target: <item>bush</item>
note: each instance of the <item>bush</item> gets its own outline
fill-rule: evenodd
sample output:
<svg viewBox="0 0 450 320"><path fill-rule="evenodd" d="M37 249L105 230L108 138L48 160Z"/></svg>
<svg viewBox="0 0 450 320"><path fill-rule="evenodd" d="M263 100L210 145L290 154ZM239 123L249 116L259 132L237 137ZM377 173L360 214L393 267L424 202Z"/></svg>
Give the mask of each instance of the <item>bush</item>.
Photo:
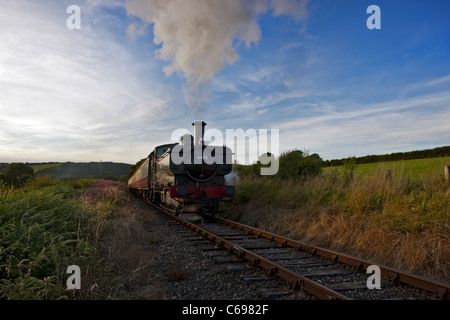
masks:
<svg viewBox="0 0 450 320"><path fill-rule="evenodd" d="M283 179L298 178L298 177L313 176L318 175L321 171L323 161L317 153L310 155L299 150L295 150L283 153L279 159L279 171L277 175L278 176Z"/></svg>
<svg viewBox="0 0 450 320"><path fill-rule="evenodd" d="M279 163L279 172L273 176L267 176L270 177L275 177L283 179L295 179L310 176L315 176L321 173L324 162L317 153L310 155L306 152L303 152L299 150L295 150L282 153L278 159ZM241 177L260 176L261 168L264 167L259 161L251 165L246 166L237 164L233 165L233 171Z"/></svg>
<svg viewBox="0 0 450 320"><path fill-rule="evenodd" d="M24 185L29 179L33 177L34 171L32 167L27 165L23 163L10 163L7 167L3 169L0 175L0 180L7 185L17 187Z"/></svg>

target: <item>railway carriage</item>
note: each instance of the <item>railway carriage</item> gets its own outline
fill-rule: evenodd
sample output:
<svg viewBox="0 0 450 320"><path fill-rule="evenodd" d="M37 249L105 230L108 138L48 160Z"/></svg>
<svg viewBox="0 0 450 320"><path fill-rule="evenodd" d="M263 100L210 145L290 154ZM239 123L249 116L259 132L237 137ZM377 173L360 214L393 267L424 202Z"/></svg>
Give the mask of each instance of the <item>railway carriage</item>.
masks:
<svg viewBox="0 0 450 320"><path fill-rule="evenodd" d="M225 175L231 173L232 167L231 160L232 154L231 149L225 146L206 146L203 138L205 123L201 121L193 122L194 130L194 136L184 135L177 144L168 144L157 146L130 178L128 182L128 187L133 193L158 205L171 210L177 214L191 212L197 212L216 213L219 203L229 201L233 198L235 191L233 186L225 185Z"/></svg>

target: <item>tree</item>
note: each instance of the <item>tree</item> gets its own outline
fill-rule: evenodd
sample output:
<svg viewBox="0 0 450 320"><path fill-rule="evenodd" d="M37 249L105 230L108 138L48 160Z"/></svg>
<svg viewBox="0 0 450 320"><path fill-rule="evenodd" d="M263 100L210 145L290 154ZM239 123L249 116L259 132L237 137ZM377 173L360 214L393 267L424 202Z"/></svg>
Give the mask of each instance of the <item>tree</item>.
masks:
<svg viewBox="0 0 450 320"><path fill-rule="evenodd" d="M299 171L300 165L303 159L303 152L299 150L295 150L282 153L279 158L279 169L278 174L280 178L285 179L297 177L299 175Z"/></svg>
<svg viewBox="0 0 450 320"><path fill-rule="evenodd" d="M316 153L313 154L305 157L304 157L300 163L299 170L299 175L302 176L314 176L319 175L321 171L323 166L323 161L321 157Z"/></svg>
<svg viewBox="0 0 450 320"><path fill-rule="evenodd" d="M33 177L34 171L32 167L23 163L10 163L7 167L3 169L0 175L0 179L5 183L10 186L19 187L25 184L29 179Z"/></svg>
<svg viewBox="0 0 450 320"><path fill-rule="evenodd" d="M343 160L343 162L344 168L349 172L353 172L355 170L356 166L356 157L350 157Z"/></svg>
<svg viewBox="0 0 450 320"><path fill-rule="evenodd" d="M301 177L318 175L321 171L323 165L323 161L317 153L310 155L309 156L307 152L303 152L299 150L293 150L282 154L279 159L279 170L278 174L280 178L284 179Z"/></svg>

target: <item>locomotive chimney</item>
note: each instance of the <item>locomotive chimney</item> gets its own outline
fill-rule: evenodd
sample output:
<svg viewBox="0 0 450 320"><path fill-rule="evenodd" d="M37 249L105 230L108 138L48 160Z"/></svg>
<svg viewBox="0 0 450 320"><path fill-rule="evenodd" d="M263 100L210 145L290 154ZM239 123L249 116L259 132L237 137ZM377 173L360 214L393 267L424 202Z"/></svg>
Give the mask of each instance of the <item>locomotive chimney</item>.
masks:
<svg viewBox="0 0 450 320"><path fill-rule="evenodd" d="M191 124L194 126L194 144L193 142L194 147L202 147L204 142L204 128L206 125L206 123L202 121L196 121Z"/></svg>

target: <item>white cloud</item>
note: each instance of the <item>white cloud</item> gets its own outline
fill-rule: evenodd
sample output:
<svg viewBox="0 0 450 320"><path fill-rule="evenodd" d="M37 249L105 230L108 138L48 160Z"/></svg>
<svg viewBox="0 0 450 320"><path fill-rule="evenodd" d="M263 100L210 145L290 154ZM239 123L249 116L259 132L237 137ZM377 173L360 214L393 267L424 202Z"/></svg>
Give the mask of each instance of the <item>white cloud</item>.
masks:
<svg viewBox="0 0 450 320"><path fill-rule="evenodd" d="M57 5L52 1L8 1L2 3L0 14L0 96L0 161L17 161L25 159L29 161L86 161L95 160L99 157L113 159L107 155L100 156L99 146L106 146L114 142L131 140L140 129L147 133L153 112L160 112L170 103L171 97L151 74L155 69L151 61L137 62L137 58L128 48L116 41L110 33L90 20L89 12L98 12L99 8L89 1L85 8L82 4L82 30L68 30L66 26L67 13L64 3ZM133 162L137 155L117 154L115 160ZM145 70L151 75L142 80L141 75ZM104 1L96 1L97 6L103 5ZM128 131L129 127L135 127L136 131Z"/></svg>
<svg viewBox="0 0 450 320"><path fill-rule="evenodd" d="M281 80L276 80L274 76L282 71L272 67L266 67L257 72L234 75L232 81L218 76L217 87L224 89L223 96L228 92L234 94L234 101L221 113L234 121L235 126L245 128L268 128L280 129L280 150L306 149L313 153L316 152L326 159L347 157L352 155L356 156L422 149L448 144L450 133L448 122L450 114L450 91L442 85L448 81L448 77L440 77L435 80L426 80L418 81L412 85L418 88L427 87L427 90L402 90L402 85L397 85L398 96L380 98L375 102L367 101L364 94L358 94L358 86L353 87L353 93L347 88L340 90L348 94L343 95L337 87L332 88L335 92L330 98L330 90L325 87L320 90L316 88L321 82L312 83L308 86L285 86L284 90L270 89L270 87L280 88ZM251 93L245 91L247 87L256 91Z"/></svg>
<svg viewBox="0 0 450 320"><path fill-rule="evenodd" d="M445 76L435 79L424 84L426 86L434 86L449 82L450 82L450 74Z"/></svg>
<svg viewBox="0 0 450 320"><path fill-rule="evenodd" d="M278 0L276 1L272 1L271 4L274 11L273 15L278 16L283 15L287 15L297 20L301 19L306 18L308 12L306 7L310 0Z"/></svg>
<svg viewBox="0 0 450 320"><path fill-rule="evenodd" d="M144 23L140 23L136 21L134 22L128 26L127 31L127 36L133 40L136 40L137 38L142 36L146 34L148 31L148 24Z"/></svg>
<svg viewBox="0 0 450 320"><path fill-rule="evenodd" d="M350 111L326 112L320 115L294 119L280 123L274 126L280 128L280 134L283 138L282 148L286 150L297 148L305 148L318 153L326 159L347 157L348 156L387 153L397 151L406 151L421 148L429 148L430 144L434 145L440 140L444 145L450 136L450 128L447 120L450 115L450 91L446 91L412 98L398 99L381 103L374 103L359 106L355 104L351 106Z"/></svg>

